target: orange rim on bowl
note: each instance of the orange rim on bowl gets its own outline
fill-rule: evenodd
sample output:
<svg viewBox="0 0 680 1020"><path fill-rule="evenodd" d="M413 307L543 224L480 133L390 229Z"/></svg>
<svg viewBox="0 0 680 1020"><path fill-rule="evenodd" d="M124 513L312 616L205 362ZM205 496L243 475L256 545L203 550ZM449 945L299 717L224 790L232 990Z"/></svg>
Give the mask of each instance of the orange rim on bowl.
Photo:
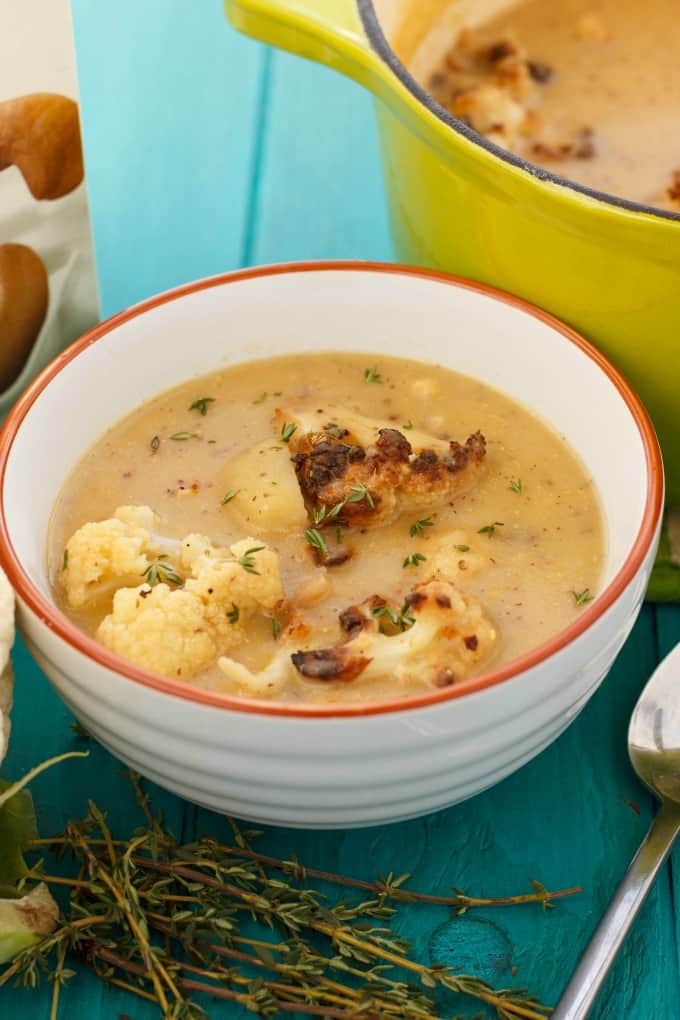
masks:
<svg viewBox="0 0 680 1020"><path fill-rule="evenodd" d="M618 370L578 333L545 311L495 288L449 274L396 264L354 261L325 261L292 263L236 271L196 281L152 297L108 319L85 334L48 365L23 394L10 413L0 435L0 560L16 592L34 614L69 645L104 667L146 687L207 706L271 716L340 718L403 711L432 705L491 688L541 663L581 635L613 604L637 573L653 541L663 508L663 468L659 446L652 423L642 403ZM274 275L323 271L344 271L415 276L449 284L483 294L520 309L549 325L593 361L608 377L625 402L640 432L647 464L647 491L642 523L626 561L606 589L568 627L528 653L499 668L447 688L394 699L357 704L327 705L298 705L241 698L198 688L186 682L163 678L122 659L79 630L42 595L23 568L12 544L5 516L5 473L13 442L29 410L51 381L79 354L124 323L166 303L207 288Z"/></svg>

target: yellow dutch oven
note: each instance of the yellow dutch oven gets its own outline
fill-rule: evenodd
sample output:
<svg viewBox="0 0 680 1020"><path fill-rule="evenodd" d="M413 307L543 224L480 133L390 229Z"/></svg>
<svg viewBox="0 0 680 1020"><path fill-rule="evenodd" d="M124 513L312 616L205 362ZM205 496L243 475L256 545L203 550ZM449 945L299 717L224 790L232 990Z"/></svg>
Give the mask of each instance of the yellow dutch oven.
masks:
<svg viewBox="0 0 680 1020"><path fill-rule="evenodd" d="M397 256L400 260L451 271L503 288L553 312L593 339L631 379L651 411L665 455L670 503L680 507L680 216L588 190L522 161L479 136L437 104L410 73L430 44L435 25L445 23L450 40L463 23L475 24L509 4L507 0L269 0L226 0L227 13L236 27L264 41L330 65L368 87L378 99L378 120ZM625 458L625 450L618 451L612 435L612 454Z"/></svg>

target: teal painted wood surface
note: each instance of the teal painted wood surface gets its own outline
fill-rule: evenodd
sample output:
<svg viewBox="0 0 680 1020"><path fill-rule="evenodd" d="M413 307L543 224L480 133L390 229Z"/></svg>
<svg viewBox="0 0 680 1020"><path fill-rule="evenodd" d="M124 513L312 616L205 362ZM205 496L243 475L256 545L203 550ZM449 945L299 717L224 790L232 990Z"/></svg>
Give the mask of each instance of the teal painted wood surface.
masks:
<svg viewBox="0 0 680 1020"><path fill-rule="evenodd" d="M390 251L371 104L358 88L326 71L238 38L222 19L219 0L188 4L183 0L73 0L90 193L104 313L108 314L152 292L193 277L252 262L332 256L390 258ZM658 658L680 638L680 608L646 608L613 671L577 721L552 747L514 776L482 796L446 812L395 827L336 833L266 832L265 846L284 858L294 849L304 862L368 878L390 869L413 871L415 886L444 894L453 884L479 895L502 895L523 890L532 876L555 888L581 882L585 893L544 914L535 908L495 909L452 920L443 909L405 909L401 925L423 958L473 969L497 983L525 985L553 1003L652 817L653 803L628 768L625 745L628 718L639 691ZM593 1016L597 1020L680 1020L679 907L670 863L635 927ZM127 832L138 816L118 762L96 745L88 762L66 764L35 781L34 793L45 833L57 830L93 796L108 807L113 825ZM68 714L23 648L19 645L14 739L5 773L18 775L41 757L77 745ZM154 1017L154 1010L84 975L64 995L62 1016L68 1020L115 1020L122 1013L138 1020ZM153 792L177 834L189 839L197 833L226 834L226 820L158 791ZM0 1018L48 1020L49 992L1 991ZM212 1016L239 1017L238 1010L215 1006Z"/></svg>

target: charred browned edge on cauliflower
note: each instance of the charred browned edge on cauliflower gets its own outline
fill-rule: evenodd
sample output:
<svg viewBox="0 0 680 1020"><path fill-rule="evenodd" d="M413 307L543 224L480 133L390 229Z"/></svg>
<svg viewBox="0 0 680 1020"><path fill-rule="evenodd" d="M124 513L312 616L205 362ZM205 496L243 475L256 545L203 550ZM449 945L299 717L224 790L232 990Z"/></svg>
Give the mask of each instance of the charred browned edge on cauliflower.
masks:
<svg viewBox="0 0 680 1020"><path fill-rule="evenodd" d="M477 600L465 595L449 582L431 580L413 588L399 614L387 614L388 603L379 596L373 596L341 613L339 619L345 637L341 643L326 648L292 653L291 660L298 673L307 679L342 682L349 682L368 671L397 678L405 671L417 671L436 687L448 686L464 678L489 652L496 640L495 629L485 617Z"/></svg>
<svg viewBox="0 0 680 1020"><path fill-rule="evenodd" d="M402 511L429 508L435 503L451 498L471 483L471 474L482 462L486 453L486 441L480 431L469 436L464 444L451 440L445 450L423 449L415 454L408 439L396 428L380 428L374 444L364 446L341 424L330 423L317 430L295 435L291 444L294 467L305 502L310 510L341 508L338 512L322 520L318 526L330 523L365 526L387 523L397 517Z"/></svg>

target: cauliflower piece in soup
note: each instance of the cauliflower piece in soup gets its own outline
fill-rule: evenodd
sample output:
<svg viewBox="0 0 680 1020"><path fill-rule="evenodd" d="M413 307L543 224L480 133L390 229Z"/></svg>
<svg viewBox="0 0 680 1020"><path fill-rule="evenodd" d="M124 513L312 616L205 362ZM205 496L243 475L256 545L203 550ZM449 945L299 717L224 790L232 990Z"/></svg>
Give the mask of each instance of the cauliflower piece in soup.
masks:
<svg viewBox="0 0 680 1020"><path fill-rule="evenodd" d="M477 479L486 456L486 440L480 431L469 436L464 443L453 440L442 440L419 431L409 431L409 438L397 429L343 408L331 406L323 409L323 416L278 409L276 423L296 425L289 442L299 486L306 505L316 521L323 514L319 527L329 523L373 527L391 523L403 513L431 511L471 488Z"/></svg>
<svg viewBox="0 0 680 1020"><path fill-rule="evenodd" d="M64 588L69 605L74 608L79 608L107 588L133 582L143 576L158 551L158 543L154 536L160 518L147 506L122 506L116 509L112 517L102 521L86 523L76 531L66 544L62 569L59 574L59 583Z"/></svg>
<svg viewBox="0 0 680 1020"><path fill-rule="evenodd" d="M163 582L152 588L145 584L135 588L121 588L115 593L112 611L102 622L97 631L97 639L112 651L136 665L170 678L187 678L209 668L218 655L218 645L205 616L205 608L200 598L184 590L173 590Z"/></svg>
<svg viewBox="0 0 680 1020"><path fill-rule="evenodd" d="M114 597L112 611L100 624L96 636L104 645L131 662L167 677L187 679L210 668L218 656L236 647L246 639L246 623L258 612L273 612L283 597L277 554L252 538L243 539L227 549L216 548L205 535L194 534L186 537L179 545L179 569L188 574L182 585L174 588L165 583L118 589Z"/></svg>
<svg viewBox="0 0 680 1020"><path fill-rule="evenodd" d="M249 537L232 544L228 551L214 546L206 536L195 534L186 537L181 544L180 566L192 573L185 583L185 590L199 597L203 604L206 618L212 627L231 642L235 631L226 614L233 604L238 608L238 623L242 624L259 611L272 612L277 608L284 596L279 570L278 555L266 546Z"/></svg>
<svg viewBox="0 0 680 1020"><path fill-rule="evenodd" d="M218 665L227 678L236 684L240 696L273 697L297 677L311 682L332 683L349 683L359 677L363 680L392 680L397 690L417 674L433 687L445 687L462 680L492 653L497 638L496 631L476 599L462 593L453 583L437 580L430 580L416 586L408 596L400 614L390 608L383 598L374 596L340 614L340 624L345 639L330 647L292 651L295 631L282 635L281 649L264 670L254 674L242 664L226 657L219 658Z"/></svg>

